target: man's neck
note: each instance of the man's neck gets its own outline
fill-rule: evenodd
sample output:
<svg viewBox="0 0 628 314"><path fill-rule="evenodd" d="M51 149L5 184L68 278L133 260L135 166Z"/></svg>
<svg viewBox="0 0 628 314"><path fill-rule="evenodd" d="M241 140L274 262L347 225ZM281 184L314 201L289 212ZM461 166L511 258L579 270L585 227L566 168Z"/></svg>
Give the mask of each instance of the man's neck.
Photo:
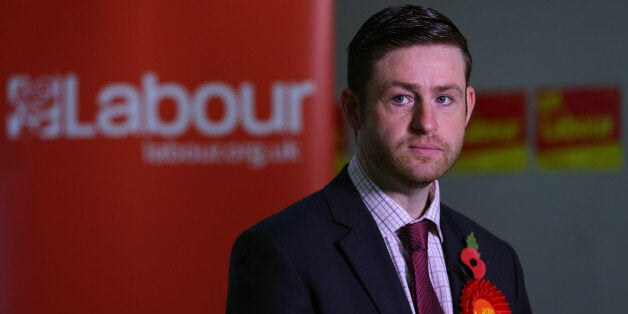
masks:
<svg viewBox="0 0 628 314"><path fill-rule="evenodd" d="M421 190L414 190L413 193L402 193L392 190L381 189L388 195L408 213L411 217L415 219L423 216L426 211L429 207L431 202L429 196L429 186L419 189Z"/></svg>
<svg viewBox="0 0 628 314"><path fill-rule="evenodd" d="M392 182L389 180L384 180L382 175L374 165L370 164L358 155L358 161L368 177L374 183L385 193L407 212L414 219L421 217L429 207L431 202L430 201L429 193L431 184L423 186L418 186L401 182Z"/></svg>

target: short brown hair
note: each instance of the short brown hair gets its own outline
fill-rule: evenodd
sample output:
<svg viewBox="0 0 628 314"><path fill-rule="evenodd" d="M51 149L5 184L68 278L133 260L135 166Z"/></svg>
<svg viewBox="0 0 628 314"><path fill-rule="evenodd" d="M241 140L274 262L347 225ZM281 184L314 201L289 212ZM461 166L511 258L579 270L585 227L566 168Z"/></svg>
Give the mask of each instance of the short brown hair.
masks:
<svg viewBox="0 0 628 314"><path fill-rule="evenodd" d="M356 92L363 101L365 94L365 86L372 74L373 65L386 54L395 49L416 45L443 44L456 46L462 51L465 64L465 77L467 84L471 75L472 60L466 39L450 19L433 9L421 6L407 5L387 7L371 16L360 28L350 43L347 49L348 62L347 75L348 86Z"/></svg>

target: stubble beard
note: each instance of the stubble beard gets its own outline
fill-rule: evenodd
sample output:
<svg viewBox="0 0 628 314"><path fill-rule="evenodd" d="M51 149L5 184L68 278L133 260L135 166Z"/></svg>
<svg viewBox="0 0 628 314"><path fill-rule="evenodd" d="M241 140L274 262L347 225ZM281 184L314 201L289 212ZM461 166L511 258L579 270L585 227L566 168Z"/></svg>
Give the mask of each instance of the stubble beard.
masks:
<svg viewBox="0 0 628 314"><path fill-rule="evenodd" d="M374 167L378 168L378 172L384 176L389 176L385 180L389 181L394 180L399 184L406 188L422 188L427 186L444 175L452 168L460 153L462 148L462 139L450 144L434 136L429 139L431 143L436 144L441 148L441 155L434 157L415 157L409 150L407 141L402 141L392 146L385 143L380 138L373 136L366 136L369 138L366 150L368 156Z"/></svg>

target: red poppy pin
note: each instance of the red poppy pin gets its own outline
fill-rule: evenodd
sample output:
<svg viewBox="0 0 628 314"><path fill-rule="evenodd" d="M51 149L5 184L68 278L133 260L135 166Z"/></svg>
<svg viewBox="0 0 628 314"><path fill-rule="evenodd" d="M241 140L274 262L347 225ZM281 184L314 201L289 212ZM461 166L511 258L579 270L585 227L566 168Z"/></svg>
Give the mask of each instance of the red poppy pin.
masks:
<svg viewBox="0 0 628 314"><path fill-rule="evenodd" d="M461 301L462 314L502 314L511 313L506 299L502 292L491 282L483 278L486 272L486 264L480 257L479 246L472 231L466 239L467 247L461 251L460 257L463 263L472 271L474 279L467 282L463 287Z"/></svg>

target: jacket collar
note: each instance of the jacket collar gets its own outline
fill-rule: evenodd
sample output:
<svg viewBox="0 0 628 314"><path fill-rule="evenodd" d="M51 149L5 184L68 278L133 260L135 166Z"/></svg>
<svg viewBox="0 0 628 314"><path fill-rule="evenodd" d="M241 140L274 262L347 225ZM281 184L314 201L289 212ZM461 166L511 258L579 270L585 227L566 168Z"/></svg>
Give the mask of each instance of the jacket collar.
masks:
<svg viewBox="0 0 628 314"><path fill-rule="evenodd" d="M333 181L323 189L332 217L336 223L343 225L348 231L336 244L340 252L352 267L364 288L370 297L374 305L380 313L412 313L387 249L375 222L362 201L357 191L350 180L346 166Z"/></svg>
<svg viewBox="0 0 628 314"><path fill-rule="evenodd" d="M390 256L376 224L350 179L345 166L334 180L323 189L331 214L335 222L347 228L347 233L337 241L336 245L341 253L352 267L375 306L380 313L412 313ZM463 285L473 277L462 263L459 257L460 252L464 249L464 240L466 236L451 214L452 209L441 203L440 222L443 239L443 249L454 307L454 313L459 313L459 303Z"/></svg>

